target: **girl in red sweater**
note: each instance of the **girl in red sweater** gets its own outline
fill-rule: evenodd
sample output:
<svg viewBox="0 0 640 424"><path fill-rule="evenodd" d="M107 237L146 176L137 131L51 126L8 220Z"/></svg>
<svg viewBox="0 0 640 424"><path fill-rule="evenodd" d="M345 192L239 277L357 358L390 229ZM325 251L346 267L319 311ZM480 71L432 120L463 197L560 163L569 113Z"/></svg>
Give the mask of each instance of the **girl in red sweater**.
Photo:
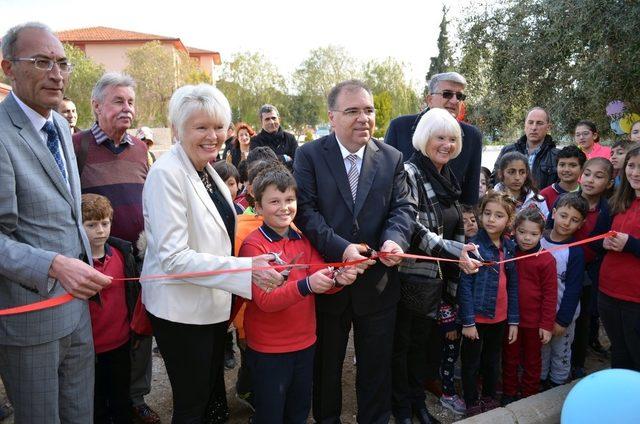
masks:
<svg viewBox="0 0 640 424"><path fill-rule="evenodd" d="M604 257L600 272L598 305L602 321L611 343L611 368L623 368L640 371L640 280L637 276L640 272L640 146L628 151L621 175L621 182L610 202L613 219L611 229L617 232L615 236L604 239L603 246L607 252Z"/></svg>
<svg viewBox="0 0 640 424"><path fill-rule="evenodd" d="M246 357L251 374L255 412L253 423L306 423L311 405L314 351L316 339L316 328L314 295L324 293L329 294L340 290L341 286L353 283L357 275L356 267L343 268L333 277L330 268L315 269L299 268L290 268L282 286L272 291L254 290L245 312L244 323L247 345ZM256 213L264 217L264 224L247 236L240 249L239 256L253 257L256 252L278 254L286 263L321 264L325 261L305 237L291 227L297 208L295 180L288 170L281 166L267 168L256 177L252 185Z"/></svg>
<svg viewBox="0 0 640 424"><path fill-rule="evenodd" d="M515 342L510 344L506 338L503 347L503 389L502 404L505 405L516 400L519 386L523 398L537 393L540 385L541 365L541 346L550 341L555 320L557 297L557 275L555 259L552 254L541 254L516 261L517 272L519 277L518 292L520 319L518 330L518 337ZM540 241L545 225L545 218L537 208L529 207L519 211L515 221L515 238L517 243L516 258L541 251ZM518 381L518 366L523 368L522 378Z"/></svg>

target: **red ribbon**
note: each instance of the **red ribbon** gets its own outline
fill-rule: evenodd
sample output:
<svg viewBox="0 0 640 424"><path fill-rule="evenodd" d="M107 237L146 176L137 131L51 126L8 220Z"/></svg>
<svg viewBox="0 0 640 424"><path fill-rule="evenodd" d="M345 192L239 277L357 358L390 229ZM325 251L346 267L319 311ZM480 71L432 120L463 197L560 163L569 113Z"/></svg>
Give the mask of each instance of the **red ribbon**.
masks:
<svg viewBox="0 0 640 424"><path fill-rule="evenodd" d="M150 275L140 278L131 278L113 279L112 281L138 281L173 279L181 279L202 277L240 272L259 271L263 270L274 269L279 271L288 268L314 268L333 267L337 268L354 265L367 261L369 258L346 262L341 262L310 264L300 264L280 265L257 267L250 267L189 273L165 275ZM0 310L0 316L13 315L41 310L61 305L71 301L75 298L68 293L53 298L21 306ZM544 249L537 252L496 262L483 262L482 266L489 266L523 259L554 251L563 249L588 243L616 235L616 231L608 231L610 232L578 241L553 247L548 249ZM454 262L458 263L463 261L456 259L439 258L429 256L410 254L391 254L387 252L377 252L377 256L393 256L407 258L447 262Z"/></svg>

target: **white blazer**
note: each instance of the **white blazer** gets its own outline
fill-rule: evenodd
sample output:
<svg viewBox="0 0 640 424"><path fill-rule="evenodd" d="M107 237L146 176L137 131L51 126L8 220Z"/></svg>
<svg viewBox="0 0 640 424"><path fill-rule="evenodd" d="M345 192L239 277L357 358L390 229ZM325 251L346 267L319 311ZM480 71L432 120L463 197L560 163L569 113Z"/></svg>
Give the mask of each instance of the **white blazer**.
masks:
<svg viewBox="0 0 640 424"><path fill-rule="evenodd" d="M143 211L147 244L142 276L173 274L251 267L251 258L236 258L231 256L231 242L221 216L210 197L182 146L178 142L151 167L143 189ZM231 293L251 299L251 271L185 279L142 280L142 301L148 311L156 317L175 322L191 324L211 324L225 321L230 318ZM225 197L231 209L235 211L228 188L211 166L207 165L206 170Z"/></svg>

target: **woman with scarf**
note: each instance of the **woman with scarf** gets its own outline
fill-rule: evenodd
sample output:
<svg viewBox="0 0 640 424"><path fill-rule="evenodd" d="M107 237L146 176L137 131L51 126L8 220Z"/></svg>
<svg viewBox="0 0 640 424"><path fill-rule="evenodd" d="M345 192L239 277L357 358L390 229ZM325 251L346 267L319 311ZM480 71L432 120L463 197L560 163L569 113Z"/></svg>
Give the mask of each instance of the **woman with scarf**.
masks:
<svg viewBox="0 0 640 424"><path fill-rule="evenodd" d="M431 109L421 117L413 136L413 145L417 151L405 164L411 195L417 199L416 229L413 236L409 253L452 259L461 259L460 267L467 273L476 272L479 263L470 259L466 252L474 251L474 246L465 244L464 230L461 210L458 201L461 189L447 162L459 155L462 148L461 131L458 122L445 109ZM426 409L423 384L426 374L427 341L432 333L438 331L436 318L444 302L455 312L458 266L428 260L404 259L399 268L401 287L401 296L397 314L392 367L393 389L392 409L397 423L410 423L413 415L422 423L436 422ZM451 327L447 332L451 339L460 337L452 320L446 319Z"/></svg>

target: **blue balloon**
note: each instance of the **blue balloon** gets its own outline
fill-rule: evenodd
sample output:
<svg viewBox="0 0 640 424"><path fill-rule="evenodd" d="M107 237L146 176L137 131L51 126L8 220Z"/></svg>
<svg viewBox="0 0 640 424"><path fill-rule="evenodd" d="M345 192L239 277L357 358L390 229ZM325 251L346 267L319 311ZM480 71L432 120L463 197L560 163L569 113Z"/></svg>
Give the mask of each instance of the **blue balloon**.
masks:
<svg viewBox="0 0 640 424"><path fill-rule="evenodd" d="M561 424L586 424L595 423L636 424L640 423L640 372L624 369L608 369L589 375L576 384L565 399L561 414Z"/></svg>

